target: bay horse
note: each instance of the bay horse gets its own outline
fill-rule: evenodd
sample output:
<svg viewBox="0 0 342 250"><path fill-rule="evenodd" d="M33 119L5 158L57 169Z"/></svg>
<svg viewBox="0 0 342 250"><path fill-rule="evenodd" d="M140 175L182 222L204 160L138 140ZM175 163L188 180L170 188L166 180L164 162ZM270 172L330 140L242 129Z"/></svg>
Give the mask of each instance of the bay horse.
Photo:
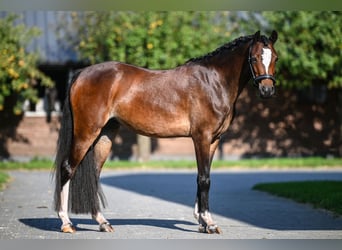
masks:
<svg viewBox="0 0 342 250"><path fill-rule="evenodd" d="M57 146L57 152L55 162L55 190L54 201L55 209L62 222L61 231L71 233L76 231L67 212L90 214L99 223L100 231L113 232L113 228L100 210L101 206L105 206L105 200L99 182L100 172L111 150L113 141L121 125L127 126L137 133L152 137L191 137L194 145L197 165L197 191L194 215L199 224L199 232L220 233L220 229L214 221L209 211L210 169L214 153L219 143L220 136L227 130L233 118L235 104L239 95L250 78L259 91L260 97L265 98L271 97L275 92L275 67L277 56L274 46L278 36L274 30L269 37L261 35L259 31L252 35L242 36L206 55L188 60L185 64L169 70L151 70L115 61L96 64L85 68L76 74L70 84L64 106Z"/></svg>

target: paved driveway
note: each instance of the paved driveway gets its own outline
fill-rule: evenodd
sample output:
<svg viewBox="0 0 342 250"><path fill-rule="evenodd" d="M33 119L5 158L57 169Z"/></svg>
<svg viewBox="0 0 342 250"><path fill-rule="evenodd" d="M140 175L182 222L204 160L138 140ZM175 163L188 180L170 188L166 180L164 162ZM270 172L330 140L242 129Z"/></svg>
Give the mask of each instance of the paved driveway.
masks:
<svg viewBox="0 0 342 250"><path fill-rule="evenodd" d="M222 235L210 235L198 233L196 223L192 216L196 187L196 171L160 171L137 170L131 171L112 171L108 170L103 172L101 180L103 189L108 201L108 207L103 211L115 229L115 233L99 233L97 224L86 215L70 215L78 230L75 234L63 234L59 232L60 222L52 208L53 186L51 174L45 171L14 171L9 173L13 179L8 188L0 194L0 239L106 239L275 239L285 238L290 239L310 239L314 238L325 239L342 239L342 217L337 217L323 210L315 209L308 205L299 204L286 199L272 196L265 193L251 190L252 186L257 183L264 182L299 180L342 180L342 170L267 171L261 170L251 171L213 170L211 180L210 205L213 216L223 231Z"/></svg>

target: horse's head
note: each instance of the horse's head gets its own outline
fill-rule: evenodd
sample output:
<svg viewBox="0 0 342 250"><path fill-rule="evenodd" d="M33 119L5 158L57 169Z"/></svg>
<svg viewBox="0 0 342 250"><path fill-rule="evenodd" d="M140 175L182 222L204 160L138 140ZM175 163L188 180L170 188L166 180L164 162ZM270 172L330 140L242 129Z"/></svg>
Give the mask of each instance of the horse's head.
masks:
<svg viewBox="0 0 342 250"><path fill-rule="evenodd" d="M275 67L277 59L277 54L274 48L274 45L276 41L278 36L276 31L273 31L269 38L260 35L260 31L257 31L254 36L253 41L249 49L249 63L251 72L253 77L254 85L259 89L261 97L266 98L271 97L275 92Z"/></svg>

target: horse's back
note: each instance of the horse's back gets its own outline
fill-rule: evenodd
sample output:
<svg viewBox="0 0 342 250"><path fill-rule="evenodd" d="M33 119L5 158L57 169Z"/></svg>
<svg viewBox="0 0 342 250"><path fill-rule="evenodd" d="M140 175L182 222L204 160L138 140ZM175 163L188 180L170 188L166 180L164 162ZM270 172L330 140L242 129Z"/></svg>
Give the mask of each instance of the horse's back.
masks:
<svg viewBox="0 0 342 250"><path fill-rule="evenodd" d="M115 96L112 102L113 111L112 115L137 132L149 136L161 137L188 136L190 131L189 110L189 94L186 79L177 79L178 72L174 69L168 70L150 70L129 65L121 64L117 67L121 69L119 73L121 77L114 88Z"/></svg>

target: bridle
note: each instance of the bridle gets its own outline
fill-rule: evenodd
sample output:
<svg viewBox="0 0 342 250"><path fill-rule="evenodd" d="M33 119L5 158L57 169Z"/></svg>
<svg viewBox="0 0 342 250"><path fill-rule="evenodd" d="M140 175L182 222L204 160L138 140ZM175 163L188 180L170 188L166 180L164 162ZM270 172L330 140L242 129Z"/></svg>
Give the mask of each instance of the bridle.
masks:
<svg viewBox="0 0 342 250"><path fill-rule="evenodd" d="M252 74L253 80L253 85L257 87L258 87L260 82L265 79L269 79L272 80L273 84L274 86L276 82L275 76L268 74L264 74L257 76L255 74L252 64L255 59L255 58L251 56L251 51L253 43L249 48L249 54L248 61L250 69Z"/></svg>

